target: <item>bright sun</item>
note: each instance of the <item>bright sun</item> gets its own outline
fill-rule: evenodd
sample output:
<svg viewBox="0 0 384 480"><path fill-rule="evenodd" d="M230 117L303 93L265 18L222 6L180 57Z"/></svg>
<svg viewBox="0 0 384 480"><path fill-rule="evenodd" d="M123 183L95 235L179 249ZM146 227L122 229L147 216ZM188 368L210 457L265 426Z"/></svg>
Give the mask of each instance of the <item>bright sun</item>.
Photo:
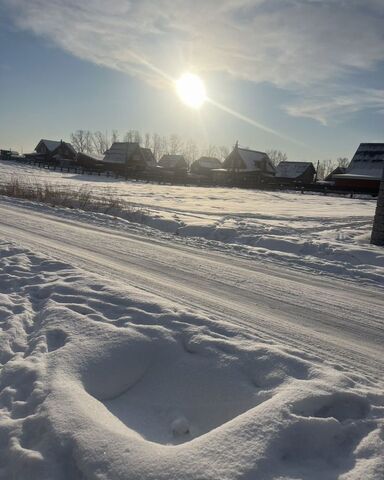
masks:
<svg viewBox="0 0 384 480"><path fill-rule="evenodd" d="M188 106L192 108L197 109L202 106L206 99L206 92L204 84L200 77L194 74L190 73L185 73L175 82L177 94L183 102Z"/></svg>

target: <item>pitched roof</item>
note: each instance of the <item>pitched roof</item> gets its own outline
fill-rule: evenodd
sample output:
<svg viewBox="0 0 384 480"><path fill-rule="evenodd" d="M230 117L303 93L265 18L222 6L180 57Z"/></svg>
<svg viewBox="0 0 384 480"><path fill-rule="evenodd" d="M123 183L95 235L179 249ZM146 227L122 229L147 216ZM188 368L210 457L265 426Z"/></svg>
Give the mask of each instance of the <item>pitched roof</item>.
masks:
<svg viewBox="0 0 384 480"><path fill-rule="evenodd" d="M103 161L107 163L121 164L125 164L137 150L139 148L139 144L135 142L114 142L110 148L106 151L104 156Z"/></svg>
<svg viewBox="0 0 384 480"><path fill-rule="evenodd" d="M202 156L191 165L197 165L197 166L209 169L216 169L221 167L222 165L219 159L218 159L214 157Z"/></svg>
<svg viewBox="0 0 384 480"><path fill-rule="evenodd" d="M141 147L141 151L145 160L146 164L149 166L154 166L156 165L156 161L152 151L150 148L145 148Z"/></svg>
<svg viewBox="0 0 384 480"><path fill-rule="evenodd" d="M51 152L55 150L60 144L60 141L55 141L51 140L41 139L38 145L41 143L44 143L47 149Z"/></svg>
<svg viewBox="0 0 384 480"><path fill-rule="evenodd" d="M355 177L368 178L374 180L380 180L381 178L384 166L384 143L361 143L359 146L343 177L337 175L337 178Z"/></svg>
<svg viewBox="0 0 384 480"><path fill-rule="evenodd" d="M272 164L268 155L264 152L256 151L248 149L236 147L229 155L224 162L224 166L227 168L232 168L231 161L233 155L237 153L240 157L244 164L244 168L239 169L242 171L249 172L255 172L260 171L266 173L274 173L275 169Z"/></svg>
<svg viewBox="0 0 384 480"><path fill-rule="evenodd" d="M45 139L41 139L37 145L35 149L36 150L41 143L44 143L46 147L49 152L52 152L57 148L63 143L64 144L74 153L76 153L75 149L73 147L70 143L66 142L61 141L63 140L57 141L49 140Z"/></svg>
<svg viewBox="0 0 384 480"><path fill-rule="evenodd" d="M342 167L338 166L330 173L326 176L324 180L326 181L330 181L333 180L334 175L344 174L345 173L347 169L346 167Z"/></svg>
<svg viewBox="0 0 384 480"><path fill-rule="evenodd" d="M298 177L302 175L306 172L308 168L312 170L314 174L316 170L311 162L309 162L282 161L276 168L276 177L285 178L289 178L293 179Z"/></svg>
<svg viewBox="0 0 384 480"><path fill-rule="evenodd" d="M187 164L183 155L179 155L167 154L162 156L162 158L158 161L159 165L165 168L187 168Z"/></svg>

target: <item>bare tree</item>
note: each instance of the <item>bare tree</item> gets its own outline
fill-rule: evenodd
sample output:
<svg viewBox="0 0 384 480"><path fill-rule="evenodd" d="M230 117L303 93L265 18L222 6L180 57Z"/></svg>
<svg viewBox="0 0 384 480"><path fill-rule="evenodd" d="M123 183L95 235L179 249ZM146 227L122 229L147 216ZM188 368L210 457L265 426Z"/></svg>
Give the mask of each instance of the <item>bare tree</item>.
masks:
<svg viewBox="0 0 384 480"><path fill-rule="evenodd" d="M371 237L371 244L380 246L384 246L384 167L383 170L382 175L379 192L373 225Z"/></svg>
<svg viewBox="0 0 384 480"><path fill-rule="evenodd" d="M337 162L337 166L342 168L346 168L349 164L349 159L346 157L338 157L336 161Z"/></svg>
<svg viewBox="0 0 384 480"><path fill-rule="evenodd" d="M150 148L151 146L151 137L150 133L145 133L144 138L144 147L146 148Z"/></svg>
<svg viewBox="0 0 384 480"><path fill-rule="evenodd" d="M158 160L162 157L160 155L161 145L161 138L158 134L154 133L152 136L152 149L155 159Z"/></svg>
<svg viewBox="0 0 384 480"><path fill-rule="evenodd" d="M209 144L204 151L204 155L208 157L215 157L219 155L218 149L215 145Z"/></svg>
<svg viewBox="0 0 384 480"><path fill-rule="evenodd" d="M104 134L100 131L96 131L95 133L94 131L92 138L94 150L97 154L104 154L104 152L108 149L109 145L108 138L106 134Z"/></svg>
<svg viewBox="0 0 384 480"><path fill-rule="evenodd" d="M179 135L175 134L171 134L169 138L169 153L172 154L180 154L183 147L183 141Z"/></svg>
<svg viewBox="0 0 384 480"><path fill-rule="evenodd" d="M195 141L193 140L188 140L184 145L182 152L189 166L190 165L197 159L197 158L199 154L199 150L197 145Z"/></svg>
<svg viewBox="0 0 384 480"><path fill-rule="evenodd" d="M276 167L280 162L289 160L287 154L279 150L273 149L269 149L271 150L266 150L266 152L271 161L274 167L275 166Z"/></svg>
<svg viewBox="0 0 384 480"><path fill-rule="evenodd" d="M80 129L70 134L71 142L76 151L80 152L84 152L86 151L87 143L86 138L87 132L84 130Z"/></svg>
<svg viewBox="0 0 384 480"><path fill-rule="evenodd" d="M323 160L319 161L318 165L317 174L317 179L319 180L323 180L333 171L335 167L335 163L334 161L330 159L325 159L327 160Z"/></svg>
<svg viewBox="0 0 384 480"><path fill-rule="evenodd" d="M119 135L118 130L112 130L111 139L111 144L112 144L119 141Z"/></svg>
<svg viewBox="0 0 384 480"><path fill-rule="evenodd" d="M161 138L160 136L159 153L159 158L160 158L165 154L169 152L168 140L166 136L162 136Z"/></svg>
<svg viewBox="0 0 384 480"><path fill-rule="evenodd" d="M134 130L130 129L132 130L127 131L125 135L124 136L124 142L134 142L135 130Z"/></svg>
<svg viewBox="0 0 384 480"><path fill-rule="evenodd" d="M223 161L224 160L227 158L230 153L230 151L229 147L225 146L220 146L218 150L219 150L219 159Z"/></svg>
<svg viewBox="0 0 384 480"><path fill-rule="evenodd" d="M134 142L138 143L140 146L143 142L143 140L141 135L139 131L136 130L134 136Z"/></svg>

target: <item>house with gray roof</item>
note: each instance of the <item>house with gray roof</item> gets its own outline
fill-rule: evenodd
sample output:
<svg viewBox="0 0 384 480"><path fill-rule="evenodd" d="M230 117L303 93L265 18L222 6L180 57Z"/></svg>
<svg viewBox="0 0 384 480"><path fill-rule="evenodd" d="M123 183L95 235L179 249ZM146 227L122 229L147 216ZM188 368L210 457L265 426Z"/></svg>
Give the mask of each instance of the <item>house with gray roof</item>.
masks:
<svg viewBox="0 0 384 480"><path fill-rule="evenodd" d="M191 173L196 175L211 176L212 170L216 169L220 169L222 166L220 160L214 157L202 156L197 160L193 162L190 168Z"/></svg>
<svg viewBox="0 0 384 480"><path fill-rule="evenodd" d="M222 177L224 172L227 178L236 183L243 184L255 185L268 182L275 176L275 169L268 155L264 152L249 149L240 147L236 144L233 150L224 161L222 165L222 169L215 171Z"/></svg>
<svg viewBox="0 0 384 480"><path fill-rule="evenodd" d="M62 141L63 140L57 141L53 140L41 139L35 148L35 151L31 153L25 155L26 158L35 162L50 163L60 164L61 165L70 163L75 161L77 155L76 151L70 143Z"/></svg>
<svg viewBox="0 0 384 480"><path fill-rule="evenodd" d="M312 162L287 161L283 161L276 167L275 182L286 185L293 184L309 184L313 183L316 175L316 170Z"/></svg>
<svg viewBox="0 0 384 480"><path fill-rule="evenodd" d="M332 175L332 179L335 183L335 186L344 189L357 189L378 192L381 179L384 167L384 143L361 143L358 148L346 170L345 173Z"/></svg>
<svg viewBox="0 0 384 480"><path fill-rule="evenodd" d="M162 156L162 157L157 164L165 170L172 171L182 172L187 171L188 167L188 165L183 155L170 154L166 154Z"/></svg>
<svg viewBox="0 0 384 480"><path fill-rule="evenodd" d="M106 166L110 166L112 170L114 170L122 174L127 175L131 173L140 172L145 170L149 167L155 166L156 162L150 149L143 148L136 142L114 142L110 148L106 151L102 161Z"/></svg>

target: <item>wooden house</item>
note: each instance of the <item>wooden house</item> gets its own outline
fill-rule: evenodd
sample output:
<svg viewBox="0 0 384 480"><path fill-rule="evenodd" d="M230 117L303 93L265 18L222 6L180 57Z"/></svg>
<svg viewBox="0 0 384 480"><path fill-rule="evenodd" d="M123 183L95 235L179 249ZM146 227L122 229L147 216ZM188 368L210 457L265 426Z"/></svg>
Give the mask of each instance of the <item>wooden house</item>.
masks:
<svg viewBox="0 0 384 480"><path fill-rule="evenodd" d="M191 164L190 170L191 174L204 176L207 177L212 177L212 170L217 169L221 169L222 165L219 159L212 157L203 156Z"/></svg>
<svg viewBox="0 0 384 480"><path fill-rule="evenodd" d="M107 169L108 165L112 171L113 170L125 176L133 175L145 171L147 168L155 165L155 160L150 149L141 148L138 142L114 142L110 148L106 151L102 161L105 165Z"/></svg>
<svg viewBox="0 0 384 480"><path fill-rule="evenodd" d="M222 169L218 169L214 171L218 179L226 177L233 183L251 185L255 185L271 181L275 174L275 169L268 155L264 152L241 148L237 144L233 150L224 161L222 165Z"/></svg>
<svg viewBox="0 0 384 480"><path fill-rule="evenodd" d="M68 164L74 162L77 154L75 150L71 144L67 142L61 141L56 141L43 139L36 145L34 153L26 154L25 157L34 161L45 163L53 163L61 165Z"/></svg>
<svg viewBox="0 0 384 480"><path fill-rule="evenodd" d="M275 182L284 185L295 185L299 184L306 185L313 183L315 178L316 172L314 165L310 162L283 161L276 167Z"/></svg>
<svg viewBox="0 0 384 480"><path fill-rule="evenodd" d="M166 154L159 160L158 164L162 169L175 172L184 172L186 173L188 169L188 165L183 155Z"/></svg>
<svg viewBox="0 0 384 480"><path fill-rule="evenodd" d="M336 187L346 190L350 189L355 190L368 191L374 193L379 191L380 182L384 166L384 143L361 143L345 172L345 173L333 175L332 179Z"/></svg>

